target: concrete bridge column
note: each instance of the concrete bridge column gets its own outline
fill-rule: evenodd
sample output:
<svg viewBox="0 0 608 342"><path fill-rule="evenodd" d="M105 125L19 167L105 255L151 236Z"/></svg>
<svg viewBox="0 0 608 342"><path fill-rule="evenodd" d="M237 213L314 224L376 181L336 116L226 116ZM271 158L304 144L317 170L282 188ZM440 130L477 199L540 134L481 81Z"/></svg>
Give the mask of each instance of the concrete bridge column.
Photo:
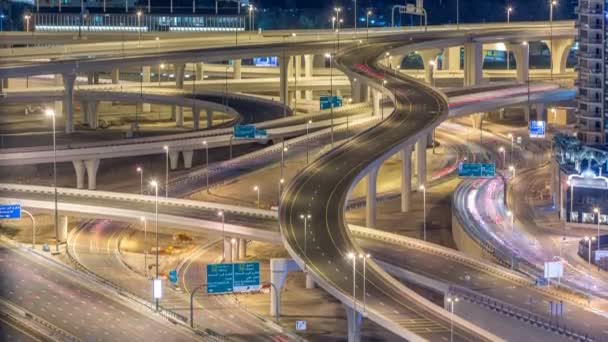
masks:
<svg viewBox="0 0 608 342"><path fill-rule="evenodd" d="M247 252L247 241L248 240L240 238L242 239L238 239L238 256L239 260L242 260L246 258Z"/></svg>
<svg viewBox="0 0 608 342"><path fill-rule="evenodd" d="M90 116L89 114L89 110L88 101L80 101L81 107L81 114L83 122L83 123L88 125L89 123Z"/></svg>
<svg viewBox="0 0 608 342"><path fill-rule="evenodd" d="M193 151L192 150L188 151L181 151L184 162L184 165L185 169L190 169L192 166Z"/></svg>
<svg viewBox="0 0 608 342"><path fill-rule="evenodd" d="M427 139L427 135L418 140L415 146L416 152L416 160L417 171L418 185L422 185L426 184L426 155Z"/></svg>
<svg viewBox="0 0 608 342"><path fill-rule="evenodd" d="M427 49L425 50L417 51L423 62L424 72L425 78L425 82L432 84L434 75L433 76L434 69L431 65L431 61L435 63L435 69L437 66L436 61L437 57L441 50L435 49Z"/></svg>
<svg viewBox="0 0 608 342"><path fill-rule="evenodd" d="M231 258L232 262L234 262L238 261L238 239L234 238L232 238L230 239L231 249Z"/></svg>
<svg viewBox="0 0 608 342"><path fill-rule="evenodd" d="M536 103L534 105L536 112L536 120L545 120L546 122L545 108L545 104L543 103Z"/></svg>
<svg viewBox="0 0 608 342"><path fill-rule="evenodd" d="M74 131L73 120L74 113L73 110L73 97L74 83L76 78L76 74L63 74L64 92L64 97L63 102L65 122L65 130L66 134L70 134Z"/></svg>
<svg viewBox="0 0 608 342"><path fill-rule="evenodd" d="M225 263L229 263L233 262L232 255L233 257L232 250L232 244L231 240L233 240L229 237L225 237L223 240L223 252L224 250L223 258Z"/></svg>
<svg viewBox="0 0 608 342"><path fill-rule="evenodd" d="M177 169L179 160L179 151L172 149L170 151L169 149L170 168L172 170L173 170Z"/></svg>
<svg viewBox="0 0 608 342"><path fill-rule="evenodd" d="M312 78L313 76L313 60L314 56L312 55L304 55L304 77L307 78ZM311 89L307 89L306 91L305 89L305 99L309 101L313 100L313 92Z"/></svg>
<svg viewBox="0 0 608 342"><path fill-rule="evenodd" d="M564 73L566 69L567 58L574 43L574 39L554 39L551 41L545 41L546 44L550 51L551 55L551 59L552 73L557 74Z"/></svg>
<svg viewBox="0 0 608 342"><path fill-rule="evenodd" d="M346 312L347 319L348 337L348 342L361 342L361 333L362 317L361 313L346 305L344 305Z"/></svg>
<svg viewBox="0 0 608 342"><path fill-rule="evenodd" d="M63 101L61 100L56 100L54 103L54 111L56 116L64 115L63 114ZM54 77L54 85L57 86L63 86L63 75L61 74L55 74ZM8 84L7 82L7 86L8 88Z"/></svg>
<svg viewBox="0 0 608 342"><path fill-rule="evenodd" d="M401 189L401 212L409 212L410 207L411 185L411 158L412 146L410 145L406 145L401 152L402 166Z"/></svg>
<svg viewBox="0 0 608 342"><path fill-rule="evenodd" d="M297 78L297 80L302 80L303 73L302 72L302 59L300 55L296 55L294 58L295 66L294 64L295 75ZM301 90L297 90L295 92L295 98L299 100L300 99L302 98L302 94ZM301 87L296 88L300 89Z"/></svg>
<svg viewBox="0 0 608 342"><path fill-rule="evenodd" d="M69 220L68 216L63 215L59 216L58 229L58 241L63 242L67 240L68 232L68 228Z"/></svg>
<svg viewBox="0 0 608 342"><path fill-rule="evenodd" d="M77 189L83 189L84 187L85 166L83 161L81 160L75 160L74 159L73 164L75 170L76 178L76 183Z"/></svg>
<svg viewBox="0 0 608 342"><path fill-rule="evenodd" d="M478 42L472 42L464 44L464 86L467 87L478 85L481 83L482 77L483 57L482 48L482 44Z"/></svg>
<svg viewBox="0 0 608 342"><path fill-rule="evenodd" d="M174 65L175 72L176 88L179 89L183 89L184 85L185 65L185 63L179 63Z"/></svg>
<svg viewBox="0 0 608 342"><path fill-rule="evenodd" d="M361 87L360 82L358 82L357 78L349 78L351 91L351 95L352 103L360 103L361 101Z"/></svg>
<svg viewBox="0 0 608 342"><path fill-rule="evenodd" d="M472 127L475 129L480 129L481 127L483 117L484 113L476 113L470 115Z"/></svg>
<svg viewBox="0 0 608 342"><path fill-rule="evenodd" d="M524 115L524 120L529 123L530 121L530 108L528 106L524 106L526 107L523 107Z"/></svg>
<svg viewBox="0 0 608 342"><path fill-rule="evenodd" d="M381 103L382 93L379 91L372 89L372 97L373 107L373 111L372 115L376 116L380 116L382 114L381 111Z"/></svg>
<svg viewBox="0 0 608 342"><path fill-rule="evenodd" d="M174 106L175 110L175 119L176 127L183 127L184 120L183 115L183 107L179 106Z"/></svg>
<svg viewBox="0 0 608 342"><path fill-rule="evenodd" d="M86 110L88 115L87 121L90 128L93 129L97 129L98 127L98 111L99 101L88 101Z"/></svg>
<svg viewBox="0 0 608 342"><path fill-rule="evenodd" d="M92 85L95 84L94 81L94 74L93 72L89 72L88 74L87 72L87 83L88 85Z"/></svg>
<svg viewBox="0 0 608 342"><path fill-rule="evenodd" d="M516 63L517 81L521 83L526 83L528 79L529 75L529 46L527 42L523 42L525 43L510 44L510 51L513 52Z"/></svg>
<svg viewBox="0 0 608 342"><path fill-rule="evenodd" d="M242 77L241 68L242 64L242 60L240 59L237 59L233 60L233 78L236 80L240 80Z"/></svg>
<svg viewBox="0 0 608 342"><path fill-rule="evenodd" d="M91 160L85 160L84 163L85 166L87 171L88 187L89 190L95 190L96 188L96 176L98 169L100 161L99 159L93 159Z"/></svg>
<svg viewBox="0 0 608 342"><path fill-rule="evenodd" d="M202 62L198 63L195 63L196 75L196 80L203 80L204 78L204 63Z"/></svg>
<svg viewBox="0 0 608 342"><path fill-rule="evenodd" d="M280 101L283 105L287 106L289 105L288 90L288 78L289 74L288 72L290 61L290 57L285 55L279 56L280 79Z"/></svg>
<svg viewBox="0 0 608 342"><path fill-rule="evenodd" d="M313 289L317 286L316 285L312 276L308 271L304 271L306 272L305 283L305 288L308 289Z"/></svg>
<svg viewBox="0 0 608 342"><path fill-rule="evenodd" d="M201 109L197 107L193 107L192 110L193 126L193 130L195 130L195 131L200 129L200 113Z"/></svg>
<svg viewBox="0 0 608 342"><path fill-rule="evenodd" d="M111 80L112 84L118 84L120 79L120 70L117 68L113 69L112 68L111 75Z"/></svg>
<svg viewBox="0 0 608 342"><path fill-rule="evenodd" d="M270 280L271 284L270 299L270 315L274 317L280 317L281 311L280 312L281 304L281 294L288 272L296 271L300 268L293 260L285 258L274 258L270 260Z"/></svg>
<svg viewBox="0 0 608 342"><path fill-rule="evenodd" d="M376 207L377 177L379 169L379 166L374 166L370 171L367 177L366 207L366 226L371 228L375 227L376 223Z"/></svg>
<svg viewBox="0 0 608 342"><path fill-rule="evenodd" d="M143 66L142 69L142 81L145 83L150 83L151 81L151 68L148 64L148 66ZM141 109L142 113L149 113L151 109L151 107L149 103L142 103Z"/></svg>
<svg viewBox="0 0 608 342"><path fill-rule="evenodd" d="M454 73L460 71L460 66L461 58L460 60L461 52L461 46L454 46L444 49L443 58L442 70L447 70Z"/></svg>
<svg viewBox="0 0 608 342"><path fill-rule="evenodd" d="M209 109L207 109L206 112L206 118L207 128L211 128L213 125L213 110Z"/></svg>

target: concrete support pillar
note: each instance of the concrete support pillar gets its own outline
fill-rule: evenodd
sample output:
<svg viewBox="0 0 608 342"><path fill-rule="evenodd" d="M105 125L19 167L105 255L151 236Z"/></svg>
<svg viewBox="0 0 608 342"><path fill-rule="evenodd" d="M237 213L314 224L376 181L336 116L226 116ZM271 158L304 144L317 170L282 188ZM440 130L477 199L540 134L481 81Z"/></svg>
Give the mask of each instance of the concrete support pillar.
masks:
<svg viewBox="0 0 608 342"><path fill-rule="evenodd" d="M543 103L536 103L534 105L536 112L536 120L545 120L546 122L545 108L545 104Z"/></svg>
<svg viewBox="0 0 608 342"><path fill-rule="evenodd" d="M373 110L373 114L371 115L377 116L381 115L381 104L380 102L382 97L382 93L379 91L372 89L372 94Z"/></svg>
<svg viewBox="0 0 608 342"><path fill-rule="evenodd" d="M302 70L302 58L300 55L296 55L295 57L294 55L294 62L295 78L296 76L298 80L301 80L303 75ZM299 100L300 99L302 98L300 90L296 90L295 93L295 98Z"/></svg>
<svg viewBox="0 0 608 342"><path fill-rule="evenodd" d="M61 100L56 100L54 103L54 111L57 116L63 115L63 101ZM54 77L54 85L57 86L63 86L63 78L62 74L55 74ZM6 82L6 88L8 88L8 82Z"/></svg>
<svg viewBox="0 0 608 342"><path fill-rule="evenodd" d="M70 134L74 131L73 118L74 114L73 105L73 97L74 83L76 78L76 74L63 74L64 93L63 106L64 111L65 125L65 130L66 134Z"/></svg>
<svg viewBox="0 0 608 342"><path fill-rule="evenodd" d="M148 66L143 66L142 69L142 81L145 83L150 83L151 81L151 68L148 64Z"/></svg>
<svg viewBox="0 0 608 342"><path fill-rule="evenodd" d="M565 72L567 62L567 58L574 43L574 39L554 39L551 41L547 41L545 42L549 48L551 53L552 70L554 74L560 74Z"/></svg>
<svg viewBox="0 0 608 342"><path fill-rule="evenodd" d="M315 288L315 283L313 277L309 274L311 273L306 272L305 281L305 288L307 289L311 289Z"/></svg>
<svg viewBox="0 0 608 342"><path fill-rule="evenodd" d="M354 78L350 78L351 93L352 103L358 103L362 102L362 88L361 83L358 79Z"/></svg>
<svg viewBox="0 0 608 342"><path fill-rule="evenodd" d="M426 184L426 156L427 138L428 137L424 136L417 142L415 146L416 152L416 160L417 171L418 185L422 185Z"/></svg>
<svg viewBox="0 0 608 342"><path fill-rule="evenodd" d="M183 111L183 107L179 106L174 106L175 108L175 119L176 127L183 127L184 122Z"/></svg>
<svg viewBox="0 0 608 342"><path fill-rule="evenodd" d="M120 79L120 70L117 68L113 69L112 68L111 74L111 78L112 84L118 84Z"/></svg>
<svg viewBox="0 0 608 342"><path fill-rule="evenodd" d="M304 55L304 77L308 79L313 77L313 55ZM306 91L305 89L305 99L309 101L313 101L313 92L311 89L307 89Z"/></svg>
<svg viewBox="0 0 608 342"><path fill-rule="evenodd" d="M230 239L231 249L231 258L232 262L234 262L238 261L238 239L234 238L232 238Z"/></svg>
<svg viewBox="0 0 608 342"><path fill-rule="evenodd" d="M375 227L376 223L376 192L377 177L379 169L379 166L374 166L370 171L367 177L366 207L366 226L371 228Z"/></svg>
<svg viewBox="0 0 608 342"><path fill-rule="evenodd" d="M195 131L200 129L200 108L196 107L193 107L192 110L193 128Z"/></svg>
<svg viewBox="0 0 608 342"><path fill-rule="evenodd" d="M523 108L524 114L524 118L525 122L530 122L530 108L526 106L526 107Z"/></svg>
<svg viewBox="0 0 608 342"><path fill-rule="evenodd" d="M225 237L223 241L223 250L224 252L223 256L224 262L229 263L233 262L232 255L232 247L231 238L229 237Z"/></svg>
<svg viewBox="0 0 608 342"><path fill-rule="evenodd" d="M473 42L464 44L464 86L467 87L478 85L481 83L482 78L483 56L482 48L482 44L478 42Z"/></svg>
<svg viewBox="0 0 608 342"><path fill-rule="evenodd" d="M289 105L288 90L288 76L289 76L288 72L290 61L290 57L285 55L279 56L280 79L280 101L283 105L287 106Z"/></svg>
<svg viewBox="0 0 608 342"><path fill-rule="evenodd" d="M449 70L449 72L455 73L460 71L461 59L461 46L455 46L444 49L443 70Z"/></svg>
<svg viewBox="0 0 608 342"><path fill-rule="evenodd" d="M236 80L240 80L242 77L241 69L242 61L241 59L236 59L234 60L233 61L233 78Z"/></svg>
<svg viewBox="0 0 608 342"><path fill-rule="evenodd" d="M170 150L169 153L170 165L170 169L173 170L177 169L179 160L179 151L175 150Z"/></svg>
<svg viewBox="0 0 608 342"><path fill-rule="evenodd" d="M175 72L176 88L179 89L183 89L184 85L185 68L185 64L183 63L179 63L174 65Z"/></svg>
<svg viewBox="0 0 608 342"><path fill-rule="evenodd" d="M529 44L525 43L510 44L510 51L512 51L516 62L517 81L521 83L526 83L528 79L529 75Z"/></svg>
<svg viewBox="0 0 608 342"><path fill-rule="evenodd" d="M481 127L482 120L484 115L484 113L474 113L476 114L471 114L470 116L472 123L472 127L475 129L480 129Z"/></svg>
<svg viewBox="0 0 608 342"><path fill-rule="evenodd" d="M88 101L80 101L81 107L81 116L84 124L89 124L90 115L89 114L89 110Z"/></svg>
<svg viewBox="0 0 608 342"><path fill-rule="evenodd" d="M193 151L191 150L189 151L182 151L183 161L184 159L184 165L185 169L190 169L192 166Z"/></svg>
<svg viewBox="0 0 608 342"><path fill-rule="evenodd" d="M98 169L100 161L99 159L92 159L90 160L85 160L84 163L85 166L87 171L88 187L89 190L95 190L96 188L96 176Z"/></svg>
<svg viewBox="0 0 608 342"><path fill-rule="evenodd" d="M203 80L204 78L204 63L202 62L195 64L196 74L196 80Z"/></svg>
<svg viewBox="0 0 608 342"><path fill-rule="evenodd" d="M242 238L238 240L238 254L239 260L243 260L246 258L247 254L247 240Z"/></svg>
<svg viewBox="0 0 608 342"><path fill-rule="evenodd" d="M401 152L402 166L401 189L401 212L408 212L410 208L411 184L411 159L412 145L407 145L409 146L405 146Z"/></svg>
<svg viewBox="0 0 608 342"><path fill-rule="evenodd" d="M352 308L344 305L346 312L347 320L348 338L348 342L361 342L361 332L362 316L360 312L356 311Z"/></svg>
<svg viewBox="0 0 608 342"><path fill-rule="evenodd" d="M207 128L211 128L213 125L213 111L211 109L207 109L206 112L206 118Z"/></svg>
<svg viewBox="0 0 608 342"><path fill-rule="evenodd" d="M99 101L88 101L86 105L86 112L87 118L86 120L88 124L91 129L97 129L98 127L98 111Z"/></svg>
<svg viewBox="0 0 608 342"><path fill-rule="evenodd" d="M293 260L284 258L274 258L270 260L270 280L271 284L270 301L270 315L274 317L280 317L281 311L280 312L281 304L281 294L288 272L299 270L298 265Z"/></svg>
<svg viewBox="0 0 608 342"><path fill-rule="evenodd" d="M58 223L58 241L63 242L67 240L68 232L68 227L69 221L68 216L62 215L63 216L59 216Z"/></svg>
<svg viewBox="0 0 608 342"><path fill-rule="evenodd" d="M90 72L88 73L87 74L87 84L89 85L93 85L94 83L94 73Z"/></svg>
<svg viewBox="0 0 608 342"><path fill-rule="evenodd" d="M74 160L73 163L75 171L76 177L76 185L78 189L83 189L84 187L84 183L85 169L84 162L81 160Z"/></svg>

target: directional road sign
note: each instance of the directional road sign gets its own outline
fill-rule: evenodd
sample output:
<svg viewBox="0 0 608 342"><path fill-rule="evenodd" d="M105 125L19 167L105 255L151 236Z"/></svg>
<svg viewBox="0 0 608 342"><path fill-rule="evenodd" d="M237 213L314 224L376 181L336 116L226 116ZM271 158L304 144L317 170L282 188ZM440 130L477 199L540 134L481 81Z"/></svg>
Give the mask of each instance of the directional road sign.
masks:
<svg viewBox="0 0 608 342"><path fill-rule="evenodd" d="M20 219L21 215L21 205L19 204L9 204L7 205L0 205L0 219Z"/></svg>
<svg viewBox="0 0 608 342"><path fill-rule="evenodd" d="M237 292L235 293L248 292L256 292L260 290L260 266L259 262L249 262L245 263L223 264L211 264L207 265L207 294L219 294Z"/></svg>

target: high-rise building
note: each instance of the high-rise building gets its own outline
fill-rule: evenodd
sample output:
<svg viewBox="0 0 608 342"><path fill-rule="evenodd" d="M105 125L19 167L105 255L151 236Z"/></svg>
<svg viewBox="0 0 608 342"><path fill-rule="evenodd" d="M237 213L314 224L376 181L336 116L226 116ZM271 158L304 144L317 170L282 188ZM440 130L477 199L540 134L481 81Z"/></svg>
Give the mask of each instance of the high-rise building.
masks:
<svg viewBox="0 0 608 342"><path fill-rule="evenodd" d="M606 38L607 34L604 16L607 0L580 0L578 11L579 51L579 72L578 87L579 87L577 120L578 134L581 141L587 144L604 144L608 141L606 124L608 111L606 107L606 98L608 94L606 83L607 78L605 64Z"/></svg>

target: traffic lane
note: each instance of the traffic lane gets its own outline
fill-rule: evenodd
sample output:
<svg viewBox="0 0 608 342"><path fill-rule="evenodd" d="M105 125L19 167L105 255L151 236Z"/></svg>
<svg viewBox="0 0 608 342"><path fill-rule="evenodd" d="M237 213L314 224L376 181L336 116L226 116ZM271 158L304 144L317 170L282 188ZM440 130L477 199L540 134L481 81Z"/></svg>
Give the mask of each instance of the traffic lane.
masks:
<svg viewBox="0 0 608 342"><path fill-rule="evenodd" d="M316 161L303 171L290 185L284 196L281 211L281 221L284 236L292 247L316 273L346 295L353 291L352 264L347 258L348 253L357 251L346 231L343 214L346 197L357 171L372 163L378 154L402 143L444 112L434 94L428 93L418 94L407 87L395 87L394 91L401 103L396 111L385 121L359 135L328 154L325 158ZM412 300L411 295L403 293L400 288L387 284L387 280L382 272L372 262L367 271L367 292L368 306L390 318L403 327L408 328L407 323L400 319L405 316L411 320L416 319L426 320L431 324L436 322L439 329L449 330L449 323L445 317L439 317L429 309ZM302 249L306 237L302 237L304 230L299 215L308 211L323 221L318 226L313 222L310 232L315 253L305 253ZM457 325L455 329L456 340L470 340L478 336L463 329ZM438 339L447 337L444 331L426 331L416 333ZM366 50L368 59L377 54L378 45ZM355 288L362 288L361 275L355 279ZM341 61L347 65L354 65L357 61ZM386 87L394 87L391 83ZM315 240L320 242L314 246Z"/></svg>
<svg viewBox="0 0 608 342"><path fill-rule="evenodd" d="M0 312L0 340L8 342L23 342L46 341L48 338L37 332L29 329L13 318L9 316L5 316L4 313Z"/></svg>
<svg viewBox="0 0 608 342"><path fill-rule="evenodd" d="M362 248L376 259L397 265L407 270L447 284L454 284L510 304L551 320L550 310L551 302L558 303L557 299L547 296L541 291L537 290L531 282L528 286L516 284L506 279L455 261L448 259L416 249L399 247L393 244L394 248L386 248L389 242L366 239L356 239ZM564 316L560 317L560 324L565 325L574 330L588 332L596 336L608 337L608 331L602 326L606 324L606 318L585 308L566 302L564 306Z"/></svg>
<svg viewBox="0 0 608 342"><path fill-rule="evenodd" d="M74 335L86 340L109 339L107 340L156 341L170 340L181 341L197 340L194 336L168 323L162 323L94 291L94 289L56 267L10 247L0 244L0 271L3 275L0 288L0 296L8 300Z"/></svg>
<svg viewBox="0 0 608 342"><path fill-rule="evenodd" d="M99 206L101 208L110 208L125 209L143 211L151 213L155 212L155 202L146 203L117 199L97 198L69 195L59 195L57 200L61 203L67 203L83 205ZM159 202L159 214L163 214L219 222L221 221L218 215L218 210L214 210L201 208L193 208L164 204ZM226 224L241 225L253 228L262 229L272 231L278 231L278 224L275 219L250 216L245 216L241 214L233 214L229 212L225 212L224 220ZM22 192L2 191L1 196L6 197L21 199L45 201L54 201L54 197L52 193L30 193Z"/></svg>

